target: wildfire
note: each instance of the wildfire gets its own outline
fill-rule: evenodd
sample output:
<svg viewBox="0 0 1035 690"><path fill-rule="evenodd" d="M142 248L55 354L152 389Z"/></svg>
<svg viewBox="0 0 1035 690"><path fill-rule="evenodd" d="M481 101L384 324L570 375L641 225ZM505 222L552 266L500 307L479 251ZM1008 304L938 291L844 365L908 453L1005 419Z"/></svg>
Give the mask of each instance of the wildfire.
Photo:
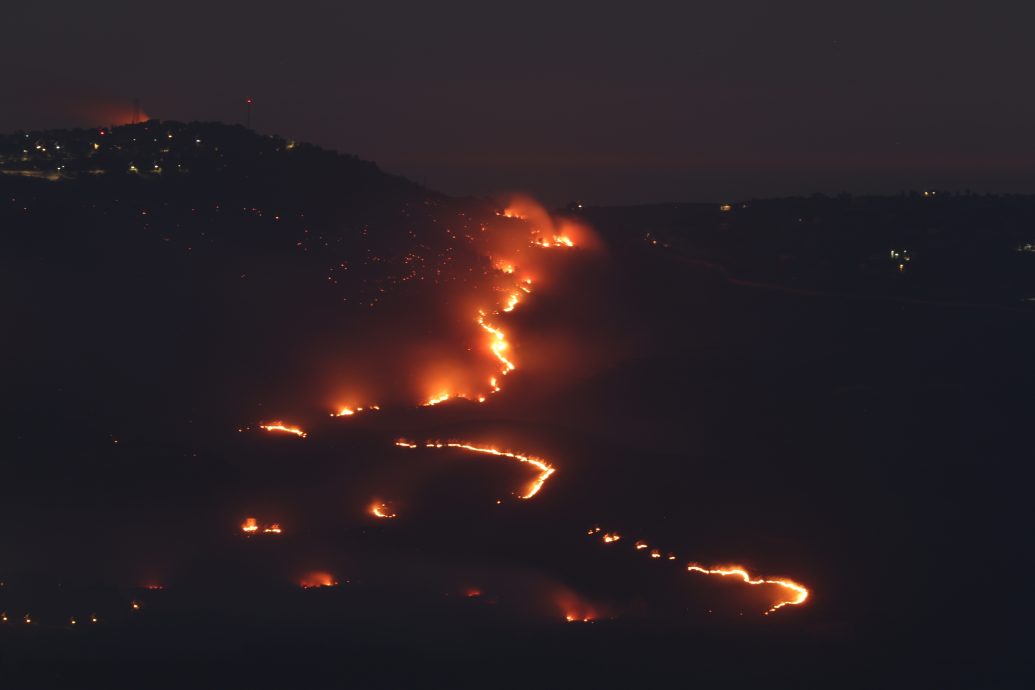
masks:
<svg viewBox="0 0 1035 690"><path fill-rule="evenodd" d="M449 400L452 396L447 393L443 393L436 396L430 398L422 405L427 406L433 406Z"/></svg>
<svg viewBox="0 0 1035 690"><path fill-rule="evenodd" d="M739 566L734 566L726 568L705 568L695 564L688 564L687 569L691 572L696 572L708 575L717 575L722 577L731 576L737 577L747 584L754 586L763 585L774 585L782 587L793 593L792 598L780 600L773 604L765 613L766 616L787 605L799 605L805 602L809 595L809 590L800 584L786 579L768 579L754 578L743 568Z"/></svg>
<svg viewBox="0 0 1035 690"><path fill-rule="evenodd" d="M369 506L369 513L375 517L383 519L392 519L397 517L397 514L392 510L388 504L376 500Z"/></svg>
<svg viewBox="0 0 1035 690"><path fill-rule="evenodd" d="M506 306L503 307L502 312L512 312L519 302L520 301L520 297L519 293L512 293L507 300Z"/></svg>
<svg viewBox="0 0 1035 690"><path fill-rule="evenodd" d="M519 497L529 499L536 495L545 483L556 470L544 460L533 456L503 451L490 447L476 446L472 444L463 442L426 442L423 447L436 449L453 448L479 453L514 459L530 465L540 471L537 477L531 484L528 491ZM418 445L400 439L395 444L400 447L411 448L417 448Z"/></svg>
<svg viewBox="0 0 1035 690"><path fill-rule="evenodd" d="M466 386L438 382L425 393L433 393L421 405L435 406L453 399L465 399L484 403L489 394L501 392L500 379L517 369L512 345L503 326L507 323L504 315L513 312L532 291L533 279L520 276L524 269L515 263L513 255L489 257L493 266L501 275L492 276L498 292L493 301L470 315L486 336L486 345L495 362L488 380L488 390L472 390ZM521 208L509 207L499 215L527 222L530 236L520 242L543 248L570 248L575 246L574 236L582 245L593 238L572 222L555 221L539 205L521 202ZM420 444L401 439L394 444L402 448L454 449L515 460L531 467L537 472L535 478L519 496L523 499L532 499L557 470L543 458L463 441L427 441ZM742 565L707 567L691 562L686 567L688 572L721 577L733 577L750 586L770 585L779 589L780 595L764 613L768 615L784 607L804 604L811 593L806 587L789 579L754 577ZM558 607L567 622L589 622L596 619L597 613L568 594L558 601ZM636 552L642 551L653 561L677 561L677 556L671 552L664 552L643 540L635 540L631 545ZM302 588L331 587L339 584L329 572L317 571L306 575L299 583ZM246 534L280 534L282 530L278 523L262 525L254 518L247 518L240 528ZM278 420L260 425L264 431L289 433L304 439L307 435L304 430ZM376 499L368 506L368 513L377 519L392 519L398 517L391 505ZM623 539L620 534L594 526L587 531L588 536L599 537L604 544L614 544ZM351 404L339 407L332 417L351 417L365 410L380 410L379 405L355 406ZM481 596L479 589L471 588L466 596ZM489 354L481 349L483 358Z"/></svg>
<svg viewBox="0 0 1035 690"><path fill-rule="evenodd" d="M510 288L500 289L506 296L491 308L491 314L485 309L478 309L474 320L489 336L488 348L499 364L498 375L491 376L488 383L492 393L500 392L498 376L504 376L518 368L510 353L512 348L506 333L497 323L490 321L491 317L513 312L522 300L522 293L531 294L533 279L526 277L513 281ZM506 217L528 221L532 225L530 242L533 246L550 247L574 247L575 243L564 231L555 227L548 214L534 204L527 213L510 207L501 214ZM442 392L430 397L421 404L425 406L434 406L452 399L467 399L485 403L486 394L478 393L469 395L449 392ZM511 276L519 270L512 260L495 258L492 265L504 275ZM537 227L540 217L550 229L547 233Z"/></svg>
<svg viewBox="0 0 1035 690"><path fill-rule="evenodd" d="M365 410L380 410L380 405L370 405L365 408L363 407L355 407L345 406L341 407L337 413L331 413L331 417L346 417L353 416L356 414Z"/></svg>
<svg viewBox="0 0 1035 690"><path fill-rule="evenodd" d="M568 237L564 235L556 235L551 238L540 236L533 240L533 244L537 246L549 248L552 247L574 247L574 242Z"/></svg>
<svg viewBox="0 0 1035 690"><path fill-rule="evenodd" d="M516 368L513 362L508 359L503 353L510 348L505 333L500 329L493 326L486 321L485 313L480 311L477 321L481 328L493 336L490 347L495 357L499 360L502 365L503 369L501 373L505 375Z"/></svg>
<svg viewBox="0 0 1035 690"><path fill-rule="evenodd" d="M293 434L301 438L305 438L308 434L298 427L285 425L283 421L279 421L270 422L266 424L260 425L261 429L271 432L281 432Z"/></svg>
<svg viewBox="0 0 1035 690"><path fill-rule="evenodd" d="M270 534L282 534L282 529L279 523L272 523L262 527L255 518L249 517L241 524L241 531L249 535L257 533Z"/></svg>
<svg viewBox="0 0 1035 690"><path fill-rule="evenodd" d="M782 578L753 578L744 567L737 565L722 567L707 568L695 563L689 563L687 567L688 572L695 572L707 575L714 575L722 577L732 576L740 579L745 583L753 586L764 585L772 585L781 587L788 591L790 597L777 600L764 614L768 615L785 606L803 604L809 596L809 590L804 586L796 582ZM602 541L609 544L617 541L621 538L617 533L607 532L602 535ZM639 550L645 550L650 548L645 541L639 540L634 543L634 549ZM658 560L662 559L661 552L657 549L652 549L649 554L652 560ZM586 532L590 536L598 534L602 531L600 527L595 526ZM666 555L666 560L673 561L677 560L676 555L670 552Z"/></svg>

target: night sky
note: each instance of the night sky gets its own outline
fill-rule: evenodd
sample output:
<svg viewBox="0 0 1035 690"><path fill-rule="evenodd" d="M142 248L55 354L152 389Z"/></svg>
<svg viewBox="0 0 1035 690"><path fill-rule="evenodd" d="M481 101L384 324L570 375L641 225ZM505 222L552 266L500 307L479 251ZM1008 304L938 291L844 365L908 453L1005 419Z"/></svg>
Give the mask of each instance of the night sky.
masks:
<svg viewBox="0 0 1035 690"><path fill-rule="evenodd" d="M359 155L449 194L480 196L521 189L551 202L631 203L670 200L713 200L848 190L857 193L933 188L1004 192L1031 191L1035 177L1035 91L1028 87L1035 46L1030 37L1035 7L1020 2L765 2L756 0L718 3L402 3L80 2L18 3L4 10L0 58L7 67L0 105L0 130L103 124L127 120L135 96L148 116L164 119L244 122L244 98L254 98L253 127Z"/></svg>

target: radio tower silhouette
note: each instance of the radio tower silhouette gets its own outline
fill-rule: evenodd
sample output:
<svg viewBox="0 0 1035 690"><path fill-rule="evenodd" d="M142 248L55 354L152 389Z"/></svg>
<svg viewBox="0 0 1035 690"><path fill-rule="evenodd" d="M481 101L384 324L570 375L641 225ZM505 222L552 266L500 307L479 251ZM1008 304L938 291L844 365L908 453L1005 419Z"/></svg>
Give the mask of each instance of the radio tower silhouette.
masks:
<svg viewBox="0 0 1035 690"><path fill-rule="evenodd" d="M253 101L250 97L246 99L246 127L251 130L251 114Z"/></svg>

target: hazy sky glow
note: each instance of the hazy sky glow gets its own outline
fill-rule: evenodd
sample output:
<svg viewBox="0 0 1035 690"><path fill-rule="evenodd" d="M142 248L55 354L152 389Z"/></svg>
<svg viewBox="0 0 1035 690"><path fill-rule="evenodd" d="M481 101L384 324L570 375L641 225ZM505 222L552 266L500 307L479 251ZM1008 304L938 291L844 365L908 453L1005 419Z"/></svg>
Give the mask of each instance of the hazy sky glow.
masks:
<svg viewBox="0 0 1035 690"><path fill-rule="evenodd" d="M254 127L349 152L453 194L490 194L519 188L558 203L576 199L599 203L722 199L825 191L886 192L925 187L1035 192L1035 91L1027 88L1035 47L1029 36L1034 7L1017 2L771 2L744 0L718 3L506 3L377 3L357 8L340 2L218 3L67 2L21 3L5 10L2 62L9 67L0 101L0 130L98 124L130 110L134 96L152 118L244 121L244 98L255 98Z"/></svg>

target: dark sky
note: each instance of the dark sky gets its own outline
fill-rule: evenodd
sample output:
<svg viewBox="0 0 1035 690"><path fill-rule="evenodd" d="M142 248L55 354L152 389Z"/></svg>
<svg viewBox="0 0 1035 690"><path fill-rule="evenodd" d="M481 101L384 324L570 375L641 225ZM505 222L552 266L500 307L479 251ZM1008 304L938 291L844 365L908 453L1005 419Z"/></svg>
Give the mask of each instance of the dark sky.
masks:
<svg viewBox="0 0 1035 690"><path fill-rule="evenodd" d="M0 105L0 130L102 123L111 107L127 111L135 95L148 115L162 119L244 121L244 98L255 98L255 128L351 152L450 193L480 195L522 189L554 203L576 199L597 203L727 199L820 191L887 192L923 187L1035 192L1035 89L1031 89L1035 44L1030 37L1035 5L1013 1L788 2L464 3L436 2L85 2L75 1L5 5L0 59L6 67Z"/></svg>

